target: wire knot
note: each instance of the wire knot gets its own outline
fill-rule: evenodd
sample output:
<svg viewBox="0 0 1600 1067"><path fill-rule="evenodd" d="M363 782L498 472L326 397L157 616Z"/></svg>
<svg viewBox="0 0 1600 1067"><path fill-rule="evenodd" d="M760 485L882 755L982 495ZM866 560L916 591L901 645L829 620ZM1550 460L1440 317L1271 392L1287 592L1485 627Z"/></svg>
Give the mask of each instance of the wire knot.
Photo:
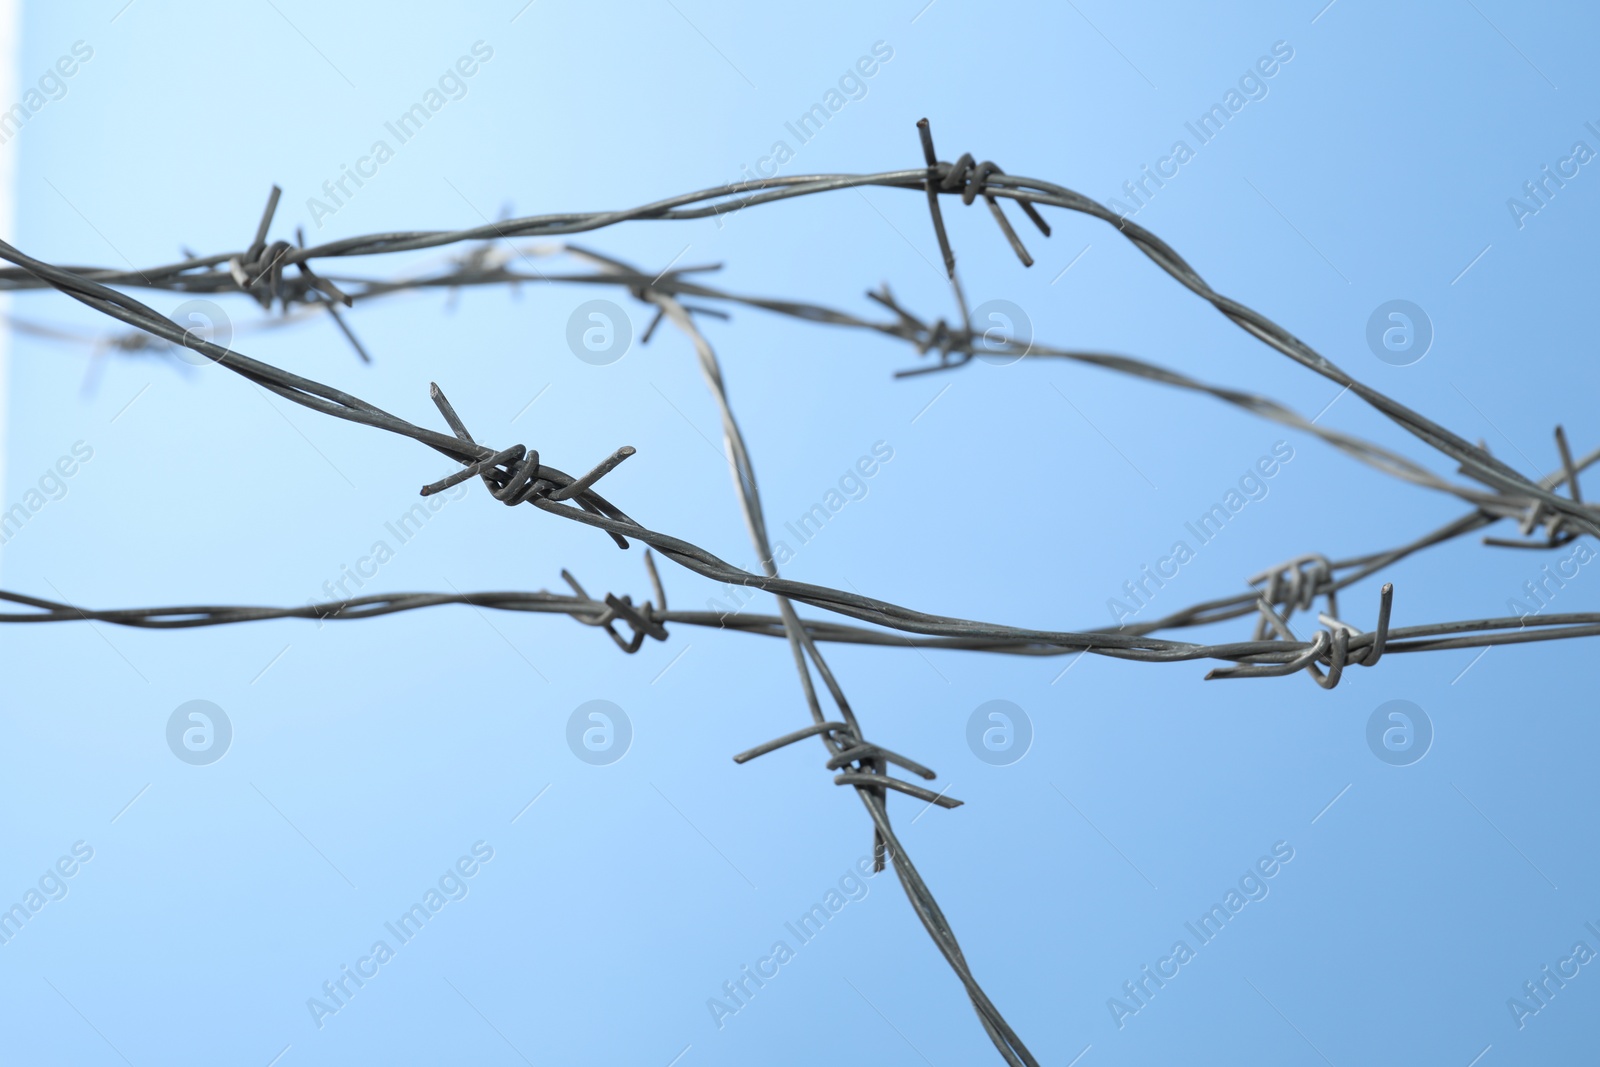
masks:
<svg viewBox="0 0 1600 1067"><path fill-rule="evenodd" d="M945 231L936 194L959 192L965 205L969 206L981 195L1011 246L1025 267L1031 267L1034 262L1004 214L995 196L989 189L989 178L1006 173L992 161L976 163L973 154L965 153L953 164L939 161L932 141L929 121L925 118L918 121L919 133L929 174L925 184L936 233L948 274L954 277L954 254ZM1050 227L1031 202L1019 199L1020 207L1047 238L1051 233Z"/></svg>
<svg viewBox="0 0 1600 1067"><path fill-rule="evenodd" d="M589 490L592 485L637 451L632 446L622 446L584 475L575 478L555 468L541 465L538 452L518 444L475 461L464 458L465 468L422 488L421 495L432 495L478 476L496 499L512 507L530 501L562 502L571 499L583 510L613 518L626 517L601 497ZM478 445L436 383L430 383L430 395L456 437L480 455L483 447ZM606 531L621 547L627 549L627 542L617 533Z"/></svg>
<svg viewBox="0 0 1600 1067"><path fill-rule="evenodd" d="M933 365L894 371L894 377L900 378L952 369L969 363L977 353L979 334L969 327L954 326L941 317L929 323L913 314L898 302L887 283L883 283L878 291L867 291L866 296L894 313L900 321L887 331L910 342L920 357L936 351L939 361ZM994 351L985 337L985 351ZM1020 359L1025 351L1017 353Z"/></svg>
<svg viewBox="0 0 1600 1067"><path fill-rule="evenodd" d="M856 727L843 722L827 721L809 726L735 755L733 760L740 764L814 735L821 735L833 755L825 764L828 770L843 770L832 779L836 785L848 785L880 792L886 787L948 809L961 806L962 802L911 783L888 776L884 768L889 764L895 764L927 780L936 779L936 772L897 753L864 740Z"/></svg>
<svg viewBox="0 0 1600 1067"><path fill-rule="evenodd" d="M1261 592L1262 601L1275 607L1281 605L1290 617L1297 611L1310 609L1318 595L1327 595L1329 614L1338 616L1337 593L1333 583L1332 563L1322 554L1309 553L1271 567L1247 579L1248 585L1265 587ZM1268 636L1269 622L1264 618L1258 621L1254 640L1262 640Z"/></svg>
<svg viewBox="0 0 1600 1067"><path fill-rule="evenodd" d="M647 600L641 605L635 605L630 596L617 597L608 593L604 599L605 609L590 619L574 615L582 624L603 628L623 652L633 654L639 650L646 636L665 642L669 635L661 621L667 610L666 596L649 549L644 552L645 564L660 607ZM561 575L581 600L593 601L573 575L563 568ZM628 624L633 631L631 639L625 640L615 629L613 624L619 620Z"/></svg>
<svg viewBox="0 0 1600 1067"><path fill-rule="evenodd" d="M1387 582L1380 591L1380 607L1375 631L1369 636L1330 613L1319 613L1318 617L1324 628L1317 631L1306 649L1282 662L1213 669L1205 679L1283 676L1305 669L1322 688L1331 689L1337 686L1347 665L1375 666L1383 655L1387 644L1393 596L1393 585ZM1272 628L1271 638L1287 641L1298 640L1264 594L1257 606L1265 623ZM1352 643L1359 639L1360 643L1352 650ZM1321 668L1324 664L1327 668L1325 675Z"/></svg>
<svg viewBox="0 0 1600 1067"><path fill-rule="evenodd" d="M1005 173L999 166L991 161L977 162L971 153L965 153L953 164L940 162L937 167L944 174L939 186L942 192L960 192L964 204L970 206L979 195L990 196L987 189L988 178L992 175Z"/></svg>
<svg viewBox="0 0 1600 1067"><path fill-rule="evenodd" d="M1484 510L1499 517L1514 518L1524 539L1520 540L1485 536L1482 542L1487 545L1514 548L1545 549L1564 546L1580 537L1580 532L1571 528L1571 520L1542 501L1530 499L1523 508L1485 506ZM1556 446L1564 468L1559 476L1545 479L1547 488L1557 489L1565 482L1574 505L1584 503L1579 482L1579 467L1574 463L1563 426L1557 424L1554 430ZM1528 540L1539 526L1545 526L1544 540ZM1479 447L1487 451L1487 445L1480 440Z"/></svg>
<svg viewBox="0 0 1600 1067"><path fill-rule="evenodd" d="M298 246L282 239L268 243L266 238L281 195L281 189L274 185L252 242L245 252L234 256L228 262L229 272L241 290L254 298L265 309L270 309L275 299L280 301L285 311L292 302L314 302L312 290L319 290L332 299L349 306L353 304L352 299L331 282L319 276L304 262L295 263L301 275L298 280L285 284L283 273L286 256ZM299 242L303 247L303 234Z"/></svg>

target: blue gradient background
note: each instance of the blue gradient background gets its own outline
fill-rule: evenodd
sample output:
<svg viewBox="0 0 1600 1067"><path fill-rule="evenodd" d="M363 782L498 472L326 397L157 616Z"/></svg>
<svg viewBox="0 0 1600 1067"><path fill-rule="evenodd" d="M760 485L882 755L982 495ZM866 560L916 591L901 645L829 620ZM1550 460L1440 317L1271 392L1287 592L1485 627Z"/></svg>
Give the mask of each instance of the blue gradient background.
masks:
<svg viewBox="0 0 1600 1067"><path fill-rule="evenodd" d="M921 165L914 121L928 115L943 159L965 151L1109 200L1280 40L1295 57L1138 215L1221 291L1264 311L1350 371L1536 475L1555 468L1554 423L1584 452L1596 444L1592 236L1600 219L1600 177L1591 164L1520 230L1505 202L1600 120L1594 14L1578 4L1237 4L1220 13L1177 4L825 3L760 9L712 2L365 5L100 1L26 5L21 72L28 83L82 38L95 56L20 134L18 246L55 263L144 264L247 245L271 183L285 189L274 237L471 226L497 214L619 208L736 179L877 40L895 54L782 173L865 172ZM0 898L10 903L80 839L95 855L0 953L1 1061L38 1064L638 1063L996 1062L964 994L886 873L719 1029L706 1006L871 848L869 820L807 744L737 767L730 755L809 721L782 641L681 628L632 657L570 620L450 607L349 624L285 621L163 634L78 623L0 632ZM1042 1063L1548 1064L1592 1057L1600 966L1589 966L1519 1031L1505 1003L1600 923L1600 866L1594 847L1595 646L1576 642L1389 658L1325 693L1305 678L1202 683L1207 666L840 648L829 657L872 738L933 766L964 808L891 800L905 842L942 903L975 973ZM731 323L709 321L776 527L808 510L878 440L895 456L785 571L940 613L1054 628L1105 626L1107 602L1280 439L1295 458L1157 597L1156 612L1241 590L1246 575L1303 552L1356 555L1405 541L1462 513L1460 503L1388 480L1310 439L1204 399L1074 365L1036 360L894 381L915 355L884 340L737 309ZM186 603L301 604L363 554L450 464L416 443L315 415L214 369L117 358L83 397L88 348L16 337L5 455L7 507L80 439L95 456L3 549L4 588L101 607ZM438 380L480 441L527 444L570 471L628 443L640 453L606 480L606 493L643 522L750 564L712 406L685 340L669 329L606 368L575 360L564 340L571 310L616 289L538 286L388 299L349 315L376 362L362 367L329 322L247 334L259 310L230 297L237 348L437 427L427 382ZM1052 210L1053 238L1022 230L1038 266L1022 269L983 210L944 201L970 300L1011 299L1049 343L1130 353L1320 412L1338 390L1248 338L1099 222ZM589 235L587 244L646 266L723 261L719 285L859 309L880 281L929 317L952 310L922 196L872 188L771 205L727 222L641 223ZM503 508L476 487L440 511L362 591L556 589L567 566L592 590L649 595L641 560L585 528ZM1395 624L1499 615L1548 557L1460 540L1393 567L1340 600L1348 619L1370 626L1381 580L1396 583ZM306 202L480 38L494 58L338 215L313 228ZM1278 841L1295 850L1270 887L1120 1030L1106 1004ZM320 1030L305 1004L479 840L495 857ZM1437 333L1427 358L1403 369L1376 360L1363 336L1373 308L1399 297L1424 306ZM1437 734L1423 761L1392 768L1367 750L1367 717L1392 698L1424 707ZM568 714L592 698L623 706L636 735L620 763L587 766L564 743ZM226 708L235 737L221 762L193 768L167 750L166 718L191 698ZM1014 766L984 765L965 745L968 715L994 698L1025 708L1036 737ZM1455 472L1349 396L1322 418ZM14 315L98 332L107 326L63 296L34 292L13 300ZM662 574L673 606L702 606L715 588L673 566ZM1594 610L1600 578L1584 570L1552 610ZM349 263L382 275L438 258ZM1241 640L1245 621L1201 635Z"/></svg>

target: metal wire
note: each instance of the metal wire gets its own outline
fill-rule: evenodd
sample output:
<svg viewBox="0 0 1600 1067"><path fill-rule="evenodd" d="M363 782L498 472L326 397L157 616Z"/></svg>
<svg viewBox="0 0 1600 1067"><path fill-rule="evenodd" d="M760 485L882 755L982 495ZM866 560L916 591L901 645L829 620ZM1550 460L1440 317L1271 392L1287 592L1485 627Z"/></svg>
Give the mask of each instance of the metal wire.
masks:
<svg viewBox="0 0 1600 1067"><path fill-rule="evenodd" d="M311 299L306 292L330 284L312 274L286 280L282 269L317 259L413 251L466 241L525 236L553 236L590 231L637 219L692 219L712 217L777 200L869 185L959 194L970 203L969 188L989 200L1001 196L1030 206L1044 204L1089 215L1112 225L1175 280L1210 303L1248 333L1289 358L1350 390L1404 429L1461 464L1469 476L1499 490L1530 493L1536 501L1569 520L1575 530L1600 536L1600 518L1592 508L1539 489L1514 469L1416 411L1357 380L1266 316L1213 290L1181 256L1157 236L1080 193L1048 182L996 172L960 177L954 164L939 162L920 169L865 175L808 175L738 183L677 196L628 210L531 216L452 231L406 231L349 238L306 248L294 248L281 241L255 275L241 265L245 286L233 269L235 261L253 264L266 256L257 246L275 211L278 197L276 186L257 229L258 239L246 252L197 257L145 270L121 271L98 268L67 268L61 272L83 282L154 286L189 272L208 271L185 282L189 291L250 293L284 301ZM0 270L0 289L63 286L35 268L39 265L7 245L4 257L22 270ZM936 227L942 250L949 248L940 221Z"/></svg>
<svg viewBox="0 0 1600 1067"><path fill-rule="evenodd" d="M605 630L624 653L669 636L668 624L705 626L783 638L790 647L813 723L734 757L743 762L813 736L822 739L835 783L853 788L873 820L878 869L890 858L913 909L965 989L987 1034L1006 1063L1034 1067L1037 1062L976 981L940 908L892 829L885 798L891 789L948 808L959 802L888 774L892 764L931 780L933 771L869 740L818 645L827 641L1033 655L1085 652L1144 662L1223 661L1207 678L1276 676L1307 671L1322 688L1334 688L1349 665L1375 666L1386 654L1600 636L1600 612L1482 619L1391 628L1394 585L1383 585L1372 631L1361 631L1338 615L1337 592L1413 554L1508 518L1517 521L1525 540L1485 539L1491 545L1552 548L1600 531L1600 510L1582 500L1578 474L1600 458L1599 449L1575 463L1562 430L1555 430L1561 469L1535 482L1411 408L1355 379L1267 317L1213 290L1179 255L1156 236L1068 188L1014 175L965 154L953 164L938 161L926 119L918 125L927 167L867 175L817 175L744 183L674 197L628 210L534 216L455 231L404 231L344 239L317 246L267 240L280 194L275 186L248 248L134 271L51 265L0 241L0 258L17 266L0 271L0 289L54 288L142 332L194 351L298 405L419 441L461 465L421 490L425 496L474 477L508 507L521 504L602 530L624 549L636 538L686 569L717 582L761 589L776 596L778 616L671 611L650 553L644 554L655 598L636 605L629 596L594 599L564 570L574 596L546 592L408 593L361 597L291 608L220 606L96 610L5 591L0 599L36 610L0 615L0 622L102 621L133 627L172 629L291 617L347 621L448 604L560 614ZM1452 460L1474 485L1455 483L1380 445L1315 424L1275 401L1125 356L1004 341L1001 353L1068 359L1207 395L1267 419L1308 432L1357 460L1413 484L1459 497L1473 509L1450 524L1397 547L1340 561L1304 554L1252 576L1250 592L1193 606L1171 616L1121 628L1055 631L953 618L780 576L773 560L754 470L715 353L693 315L725 313L682 303L684 296L755 307L809 321L876 332L938 356L937 364L901 373L960 368L980 353L941 212L940 197L953 193L969 205L981 196L1023 264L1033 263L1002 211L1000 199L1014 200L1047 237L1051 231L1036 206L1055 206L1109 222L1167 273L1270 348L1353 392L1396 424ZM594 485L636 451L625 445L578 477L544 464L539 452L519 444L499 450L477 442L437 384L429 392L450 433L418 426L338 389L280 369L201 338L111 285L216 294L245 293L266 308L324 307L364 361L370 358L336 308L406 290L536 281L619 284L657 310L644 340L665 320L689 338L720 415L735 490L763 573L747 572L682 539L647 528L595 491ZM520 274L476 248L445 273L400 280L350 278L313 271L312 261L400 253L464 242L585 232L631 221L700 219L784 199L868 185L923 191L961 317L961 326L918 318L884 289L870 295L894 320L874 321L814 304L734 295L689 278L714 267L682 267L653 276L586 248L565 249L596 267L583 275ZM1253 640L1203 645L1152 636L1156 631L1206 625L1251 615L1258 619ZM1295 635L1291 619L1323 597L1328 607L1308 640ZM804 603L872 626L800 618L793 602ZM823 714L819 678L838 717ZM1525 539L1543 526L1544 540Z"/></svg>

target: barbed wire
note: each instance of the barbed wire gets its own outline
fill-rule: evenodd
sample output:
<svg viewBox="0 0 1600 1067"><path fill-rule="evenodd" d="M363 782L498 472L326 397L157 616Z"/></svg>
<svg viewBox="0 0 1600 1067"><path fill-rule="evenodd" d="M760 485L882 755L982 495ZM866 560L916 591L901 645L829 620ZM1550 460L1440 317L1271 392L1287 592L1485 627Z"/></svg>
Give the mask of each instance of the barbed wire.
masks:
<svg viewBox="0 0 1600 1067"><path fill-rule="evenodd" d="M948 272L958 291L953 258L938 209L938 194L959 194L968 203L981 194L997 213L996 196L1030 206L1043 204L1081 213L1108 223L1183 286L1209 302L1243 330L1294 361L1352 391L1389 419L1463 466L1465 474L1495 489L1532 493L1535 500L1569 520L1575 531L1600 536L1600 512L1534 486L1513 468L1411 408L1356 379L1266 316L1217 292L1172 248L1151 232L1076 191L1038 179L1013 176L992 170L980 175L965 156L964 167L933 161L925 168L864 175L807 175L738 183L693 192L620 211L567 213L511 219L452 231L405 231L348 238L308 247L281 241L263 245L281 193L275 185L250 247L242 252L190 257L177 263L127 271L88 267L65 268L65 272L88 282L151 286L194 271L207 271L184 282L189 291L247 292L268 307L274 298L284 303L330 298L349 304L352 298L309 270L312 259L388 254L505 237L561 235L591 231L638 219L681 220L720 216L778 200L870 185L926 191ZM36 288L57 283L8 255L21 270L0 270L0 288ZM302 270L300 277L285 279L283 271L291 265ZM1003 227L1016 248L1018 243L1008 224ZM932 159L931 140L924 151Z"/></svg>
<svg viewBox="0 0 1600 1067"><path fill-rule="evenodd" d="M615 637L623 651L638 652L640 635L655 637L670 624L782 637L783 617L757 613L655 608L650 601L635 605L627 597L596 599L544 591L399 592L308 603L300 606L198 605L100 609L0 589L0 601L40 609L32 612L0 613L0 623L101 622L133 628L167 630L294 618L326 622L359 620L444 605L466 605L512 612L567 615L588 626L627 623L633 632L630 638ZM1600 612L1460 620L1387 629L1386 654L1545 641L1593 634L1560 632L1544 633L1528 627L1586 627L1600 622ZM1012 637L990 636L933 637L919 636L806 617L800 623L814 641L907 648L988 652L1030 656L1056 656L1103 651L1096 645L1087 647ZM1159 663L1206 659L1274 665L1310 650L1314 642L1293 640L1173 645L1192 654L1166 657ZM1124 626L1125 630L1201 626L1257 613L1262 599L1258 592L1201 603L1154 623ZM1082 631L1086 639L1118 634L1117 628ZM1439 641L1446 635L1465 633L1479 635Z"/></svg>
<svg viewBox="0 0 1600 1067"><path fill-rule="evenodd" d="M928 321L903 307L886 285L866 295L894 313L895 321L872 321L835 308L793 300L753 297L682 279L685 273L718 270L721 264L673 269L654 277L630 269L578 274L521 274L501 268L492 271L460 269L446 274L393 281L338 276L340 284L361 286L357 297L368 298L429 287L537 283L614 284L636 290L646 285L665 294L744 305L811 322L864 330L907 342L921 355L937 352L939 360L935 365L896 372L897 378L955 369L981 355L997 359L1060 358L1210 396L1257 416L1311 434L1368 466L1416 485L1445 492L1505 516L1520 515L1537 508L1541 521L1548 518L1543 503L1509 490L1492 491L1448 481L1409 458L1366 439L1324 426L1261 394L1205 382L1173 369L1127 355L1064 348L984 331L952 327L943 320ZM595 255L578 245L560 244L514 250L522 258L566 252L588 257ZM691 307L691 311L723 317L727 314L711 308ZM1565 436L1557 426L1558 444L1565 450ZM653 321L642 337L647 341L655 326Z"/></svg>
<svg viewBox="0 0 1600 1067"><path fill-rule="evenodd" d="M830 756L825 765L830 770L843 770L832 779L836 785L853 786L874 824L874 870L882 871L888 855L908 900L930 936L962 984L986 1033L1006 1062L1037 1067L1037 1062L971 973L956 937L934 896L891 826L886 801L888 788L948 809L960 802L888 775L890 763L932 781L936 772L868 741L837 679L797 615L789 599L780 595L776 601L813 724L733 757L738 764L812 735L821 738ZM718 407L731 473L750 537L769 579L778 577L756 477L743 434L727 397L726 386L715 351L678 299L645 286L635 294L657 306L664 317L689 338L695 350L702 375ZM833 721L824 716L807 659L828 690L842 721ZM629 270L628 265L589 253L597 262L612 269Z"/></svg>
<svg viewBox="0 0 1600 1067"><path fill-rule="evenodd" d="M1478 506L1461 529L1428 535L1416 544L1333 565L1337 570L1367 564L1332 587L1317 586L1317 595L1330 594L1404 556L1500 518L1517 518L1526 533L1536 519L1548 523L1551 531L1547 542L1511 542L1490 538L1491 543L1546 548L1574 535L1562 528L1563 518L1544 513L1540 503L1514 494L1482 492L1451 485L1420 466L1373 443L1317 425L1265 398L1203 383L1158 366L1128 357L1076 352L1036 345L1027 354L1063 355L1218 396L1258 415L1311 431L1348 454L1412 482L1462 495ZM449 274L398 282L369 283L377 296L403 291L412 285L487 284L491 281L563 281L622 284L641 291L646 285L674 298L685 290L697 296L752 304L810 320L865 326L893 336L903 336L892 326L869 322L821 306L736 296L698 284L684 284L674 271L654 278L586 249L553 247L540 250L519 250L520 255L567 251L603 265L604 271L572 275L515 275L498 268L483 271L484 259L475 255L477 276ZM1146 634L1183 625L1198 625L1256 613L1258 594L1252 593L1206 602L1154 622L1119 627L1117 633ZM1573 465L1559 426L1556 440L1569 465L1538 483L1547 488L1576 483L1576 473L1600 459L1600 448ZM1030 648L1037 645L1035 639L993 632L955 647ZM943 327L930 327L902 309L887 292L875 295L915 325L907 339L915 341ZM1181 646L1197 656L1234 654L1237 645ZM960 340L947 331L948 344L970 355L979 350L975 334ZM1038 646L1064 651L1084 651L1081 645ZM1105 655L1115 651L1102 645L1094 648ZM1303 653L1311 648L1309 642L1292 650Z"/></svg>
<svg viewBox="0 0 1600 1067"><path fill-rule="evenodd" d="M778 616L671 611L651 556L645 555L655 600L591 596L565 571L573 596L549 593L390 594L288 608L209 606L95 610L10 592L0 598L36 611L0 615L0 622L102 621L163 630L289 617L354 620L449 603L558 614L604 629L624 652L636 652L646 637L665 641L667 623L709 626L783 638L790 646L812 723L735 756L740 763L812 736L822 739L835 783L853 788L872 818L877 869L890 858L912 907L969 996L982 1025L1006 1063L1035 1067L1037 1062L973 977L949 924L892 828L885 799L892 789L947 808L960 802L889 775L891 764L932 780L934 771L869 741L817 642L838 641L1037 655L1079 652L1147 662L1222 659L1212 679L1308 673L1331 689L1348 665L1375 666L1385 654L1600 635L1600 613L1503 617L1390 628L1394 585L1382 586L1374 629L1364 632L1339 617L1336 592L1414 553L1511 517L1526 537L1543 526L1544 541L1489 539L1489 544L1550 548L1600 530L1600 510L1582 500L1578 473L1600 458L1600 449L1576 463L1558 426L1560 470L1535 482L1420 413L1359 381L1267 317L1213 290L1187 262L1155 235L1070 189L1037 179L1015 177L965 154L953 164L938 161L926 119L918 125L927 167L868 175L816 175L728 185L620 211L531 216L455 231L405 231L348 238L316 246L268 238L280 193L275 186L248 248L132 272L52 265L0 241L0 289L53 288L129 326L196 352L298 405L419 441L462 466L421 489L428 496L475 477L507 506L523 504L604 531L624 550L634 539L713 582L761 589L776 596ZM876 331L938 356L938 364L908 373L962 367L980 352L942 216L939 197L950 193L969 205L981 196L1024 266L1033 262L1001 209L999 198L1015 201L1046 236L1051 233L1038 204L1079 212L1112 224L1160 268L1270 348L1352 392L1409 433L1454 461L1475 486L1459 485L1384 447L1322 426L1265 397L1208 383L1132 357L1040 346L1021 352L1077 361L1200 393L1316 436L1356 459L1410 483L1455 495L1474 507L1458 520L1395 548L1339 561L1304 554L1253 576L1251 592L1196 605L1172 616L1114 630L1050 631L936 615L863 595L783 578L774 562L754 470L714 350L692 316L717 311L683 304L681 297L728 301L822 323ZM636 450L624 444L579 477L543 464L539 452L519 444L500 450L479 443L436 383L429 391L449 434L411 423L340 389L288 372L197 335L112 285L251 296L265 309L319 306L327 311L364 361L370 359L337 307L404 289L536 281L619 284L657 310L645 339L665 320L689 338L720 416L735 490L763 572L746 571L685 540L643 526L593 488ZM924 191L962 324L915 317L885 288L871 297L896 317L879 323L813 304L737 296L685 278L711 268L678 268L653 277L593 250L566 248L598 269L582 276L520 275L478 249L458 261L452 275L393 281L350 279L312 269L312 261L400 253L466 242L587 232L631 221L707 218L783 199L869 185ZM1256 614L1254 640L1207 645L1151 636L1159 630L1203 625ZM1310 640L1299 639L1290 625L1295 611L1311 609L1319 596L1328 603ZM798 617L795 601L884 629ZM815 683L820 679L838 716L825 715Z"/></svg>
<svg viewBox="0 0 1600 1067"><path fill-rule="evenodd" d="M530 258L564 252L587 257L588 250L575 245L548 244L516 249L496 257L488 243L452 259L450 271L395 280L333 275L310 280L279 277L277 293L286 315L263 322L270 326L311 318L318 308L333 312L337 326L365 362L371 358L325 293L330 286L351 302L423 289L534 283L614 284L635 290L647 284L664 293L744 305L816 323L866 330L911 343L919 355L938 353L936 364L895 372L900 377L959 368L980 355L1001 359L1061 358L1211 396L1279 424L1310 433L1360 462L1413 484L1449 493L1467 502L1490 507L1505 515L1533 513L1540 522L1550 518L1548 503L1498 484L1489 493L1475 486L1452 483L1406 457L1367 440L1326 427L1256 393L1204 382L1170 368L1121 354L1068 349L964 327L918 317L897 301L886 285L866 295L894 313L894 321L873 321L838 309L800 301L749 296L686 280L686 275L721 269L719 264L672 268L653 276L627 269L567 275L539 271ZM231 263L260 253L229 258L230 270L173 274L171 265L138 272L143 287L216 295L244 292L270 307L260 280L231 269ZM141 331L98 339L97 348L129 352L146 350L158 342ZM46 283L24 273L32 286L20 281L17 271L0 270L0 289L40 287ZM129 273L100 268L73 268L88 277L110 277L124 283ZM512 255L525 261L534 273L522 274L506 269ZM1576 531L1561 528L1570 518L1557 512L1555 533L1569 539ZM33 334L61 331L23 321L17 327ZM726 318L726 311L690 306L690 311ZM195 257L183 264L207 264L220 257ZM647 342L659 321L659 314L642 335ZM1487 457L1488 449L1481 441L1475 448ZM280 254L294 246L279 241Z"/></svg>

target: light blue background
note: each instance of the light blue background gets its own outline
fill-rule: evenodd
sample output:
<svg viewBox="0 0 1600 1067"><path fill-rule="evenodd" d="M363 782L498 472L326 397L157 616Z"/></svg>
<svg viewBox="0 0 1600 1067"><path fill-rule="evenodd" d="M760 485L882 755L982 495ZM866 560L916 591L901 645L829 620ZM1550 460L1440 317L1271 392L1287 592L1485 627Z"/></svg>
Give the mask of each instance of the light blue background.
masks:
<svg viewBox="0 0 1600 1067"><path fill-rule="evenodd" d="M487 215L621 208L735 179L879 40L894 56L783 172L869 172L921 165L914 121L928 115L942 159L965 151L1108 200L1281 40L1294 57L1138 216L1221 290L1267 313L1352 372L1537 476L1555 467L1554 423L1584 452L1596 444L1592 236L1600 219L1600 178L1588 167L1519 230L1505 203L1600 119L1591 45L1600 22L1579 4L1236 4L1219 13L1179 4L831 3L758 7L710 3L366 4L28 3L20 67L30 82L81 38L95 55L19 136L18 246L51 262L140 266L247 245L272 182L286 190L273 235L321 240L385 230L478 225ZM719 1031L705 1005L870 849L869 820L809 743L736 767L730 755L809 721L782 641L682 628L630 658L568 619L445 608L344 625L286 621L164 634L85 624L3 629L0 897L9 903L80 839L95 856L0 954L7 1063L531 1063L996 1062L966 998L886 873ZM1326 693L1304 678L1202 683L1207 664L1150 665L839 647L828 654L871 737L936 768L962 809L889 804L979 978L1042 1063L1515 1064L1573 1063L1592 1053L1600 971L1589 966L1519 1031L1505 1003L1600 921L1600 868L1593 846L1594 647L1572 642L1474 652L1391 656ZM1387 480L1316 442L1214 402L1066 363L1038 361L894 381L913 353L876 338L737 309L732 323L709 321L776 527L806 511L878 440L895 455L785 573L946 614L1054 628L1105 626L1107 602L1280 439L1295 459L1158 597L1154 611L1241 591L1247 575L1306 551L1348 556L1397 545L1462 513L1460 503ZM95 455L2 551L4 588L101 607L188 603L303 604L452 466L417 444L299 409L217 369L118 357L83 397L88 348L16 338L5 463L7 506L80 439ZM230 297L238 348L442 429L426 388L438 380L480 441L528 444L568 471L636 445L604 490L637 518L747 566L753 561L690 345L670 329L607 368L580 363L563 340L572 308L616 290L552 286L393 298L349 314L376 362L362 367L329 322L247 334L254 305ZM1008 208L1039 264L1022 270L982 208L944 202L969 297L1014 300L1049 343L1135 354L1318 413L1338 390L1249 339L1099 222L1052 210L1049 241ZM952 311L922 195L872 188L771 205L727 222L629 224L585 241L643 266L724 261L728 288L875 311L861 294L883 281L926 316ZM363 591L558 589L567 566L592 590L650 595L639 552L525 508L510 513L476 487L441 510ZM1370 627L1381 580L1395 582L1395 625L1497 615L1550 557L1461 540L1392 568L1341 598L1346 618ZM494 58L346 207L316 230L305 203L479 39ZM1270 887L1119 1031L1106 1004L1279 840L1295 850ZM305 1005L478 840L495 858L320 1031ZM1414 367L1382 364L1363 340L1371 310L1398 297L1425 307L1437 339ZM1391 698L1423 706L1437 735L1421 763L1391 768L1366 748L1367 717ZM593 768L566 749L566 717L591 698L625 707L636 733L625 759ZM186 766L165 745L167 716L191 698L226 708L236 735L220 763ZM1020 763L989 767L965 746L967 716L993 698L1025 708L1036 738ZM1348 396L1322 418L1453 470ZM16 297L14 314L89 331L109 328L64 296ZM711 584L673 566L662 574L673 606L703 606ZM1594 610L1598 577L1583 570L1551 610ZM385 275L437 256L339 265ZM1245 639L1246 620L1203 636Z"/></svg>

